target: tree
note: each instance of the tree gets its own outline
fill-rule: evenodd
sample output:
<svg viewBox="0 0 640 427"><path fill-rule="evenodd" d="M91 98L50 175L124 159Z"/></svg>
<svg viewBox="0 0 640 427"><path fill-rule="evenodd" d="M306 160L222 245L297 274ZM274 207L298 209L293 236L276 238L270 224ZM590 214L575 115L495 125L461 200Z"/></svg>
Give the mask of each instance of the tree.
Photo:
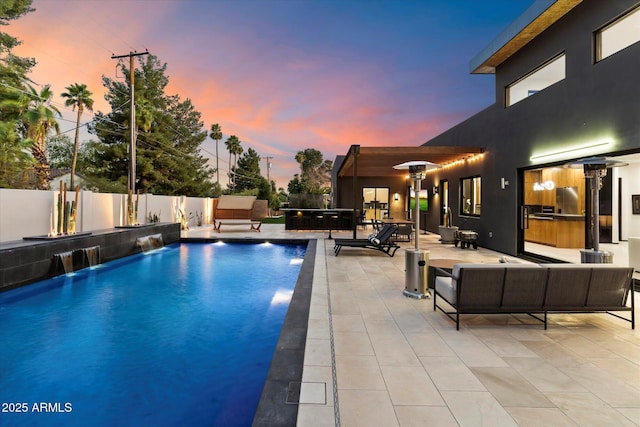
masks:
<svg viewBox="0 0 640 427"><path fill-rule="evenodd" d="M27 140L20 138L16 131L14 123L8 122L9 123L0 122L0 188L26 188L28 185L28 176L26 172L32 167L32 160L28 153L28 149Z"/></svg>
<svg viewBox="0 0 640 427"><path fill-rule="evenodd" d="M272 185L272 194L269 206L274 210L279 210L282 205L288 201L288 196L284 189L285 188L280 187L277 192ZM273 180L272 184L274 184Z"/></svg>
<svg viewBox="0 0 640 427"><path fill-rule="evenodd" d="M6 84L13 83L9 86L16 88L21 87L26 75L35 64L35 59L31 58L22 58L17 56L12 53L12 49L23 43L7 33L0 31L0 81ZM0 1L0 26L8 26L11 21L19 18L36 9L31 8L32 0L13 0L9 1Z"/></svg>
<svg viewBox="0 0 640 427"><path fill-rule="evenodd" d="M148 55L145 60L139 58L139 66L135 71L136 126L138 130L137 147L137 182L136 187L142 192L151 192L155 194L197 196L209 196L214 188L211 178L214 171L206 165L208 160L200 154L200 146L207 136L207 132L202 130L201 114L195 110L189 99L182 101L178 95L165 95L165 89L170 79L165 75L166 67L153 55ZM120 68L125 78L124 83L103 76L103 83L107 89L106 99L111 106L111 113L97 112L89 130L98 136L100 144L95 146L95 165L90 174L103 175L118 185L122 191L126 190L128 171L128 145L130 137L129 126L130 117L129 80L130 71L124 63Z"/></svg>
<svg viewBox="0 0 640 427"><path fill-rule="evenodd" d="M234 160L234 170L238 167L237 166L237 160L238 156L242 154L244 150L241 145L239 139L238 142L233 148ZM233 183L234 191L236 186L237 175L234 171L233 175Z"/></svg>
<svg viewBox="0 0 640 427"><path fill-rule="evenodd" d="M331 192L331 176L333 168L333 161L329 160L324 160L318 168L313 171L313 179L324 194L327 194Z"/></svg>
<svg viewBox="0 0 640 427"><path fill-rule="evenodd" d="M211 129L210 138L216 141L216 182L219 186L219 162L218 143L222 138L222 133L221 128L219 124L212 124Z"/></svg>
<svg viewBox="0 0 640 427"><path fill-rule="evenodd" d="M237 155L243 152L240 141L237 136L232 135L226 140L225 145L229 153L229 182L228 186L231 187L232 170L231 163L231 156L234 155L234 167L237 161ZM234 187L235 185L235 176L234 178Z"/></svg>
<svg viewBox="0 0 640 427"><path fill-rule="evenodd" d="M235 177L234 186L234 192L240 192L244 190L259 188L263 179L266 183L266 179L260 174L260 157L254 149L250 148L240 158L237 163L237 166L232 170Z"/></svg>
<svg viewBox="0 0 640 427"><path fill-rule="evenodd" d="M300 165L302 175L306 175L312 169L319 166L323 160L323 156L321 152L312 148L308 148L302 151L298 151L295 157L295 159Z"/></svg>
<svg viewBox="0 0 640 427"><path fill-rule="evenodd" d="M293 179L288 183L288 186L287 191L291 194L299 194L305 192L305 189L303 183L298 174L295 174Z"/></svg>
<svg viewBox="0 0 640 427"><path fill-rule="evenodd" d="M296 175L293 180L289 182L289 193L306 193L325 194L330 192L331 174L333 162L328 160L323 161L323 156L321 152L312 148L308 148L298 152L295 157L296 161L300 164L301 172L300 176Z"/></svg>
<svg viewBox="0 0 640 427"><path fill-rule="evenodd" d="M260 166L260 157L254 149L250 148L238 159L237 165L233 171L235 179L234 186L234 192L239 193L243 192L254 191L258 199L269 201L270 206L272 203L272 186L265 177L261 175Z"/></svg>
<svg viewBox="0 0 640 427"><path fill-rule="evenodd" d="M66 98L65 102L65 106L71 106L74 111L77 107L77 117L73 153L73 157L71 167L70 188L75 188L74 183L74 178L76 171L76 166L78 154L80 122L85 106L89 111L93 111L93 99L91 99L92 92L90 92L85 84L75 83L66 87L67 92L62 93L61 97Z"/></svg>
<svg viewBox="0 0 640 427"><path fill-rule="evenodd" d="M27 171L33 168L34 164L28 153L30 148L30 141L26 140L24 124L21 119L21 115L24 111L24 104L20 105L20 100L24 100L24 94L27 90L26 84L28 80L26 76L35 64L35 59L16 56L12 51L15 47L20 45L21 41L4 32L0 31L0 187L15 188L29 188L29 177ZM33 0L13 0L11 1L0 1L0 26L8 26L12 20L17 19L34 10L30 7Z"/></svg>
<svg viewBox="0 0 640 427"><path fill-rule="evenodd" d="M74 153L74 144L69 136L65 134L61 134L48 138L46 149L51 169L62 169L71 170L71 165L73 161ZM80 143L77 152L77 171L82 171L83 177L87 174L87 171L92 171L94 160L94 154L96 150L101 144L95 141L87 141L89 142Z"/></svg>
<svg viewBox="0 0 640 427"><path fill-rule="evenodd" d="M27 94L23 97L25 109L21 115L22 121L24 126L26 139L31 143L31 151L36 163L35 171L36 173L36 189L49 189L50 183L50 169L46 153L46 143L47 137L52 130L59 134L59 126L55 116L61 117L61 114L57 108L51 104L53 93L48 85L44 86L39 94L33 86L29 85Z"/></svg>
<svg viewBox="0 0 640 427"><path fill-rule="evenodd" d="M51 168L58 169L68 169L70 170L73 159L74 151L74 145L69 136L65 134L61 134L49 138L46 145L46 153Z"/></svg>

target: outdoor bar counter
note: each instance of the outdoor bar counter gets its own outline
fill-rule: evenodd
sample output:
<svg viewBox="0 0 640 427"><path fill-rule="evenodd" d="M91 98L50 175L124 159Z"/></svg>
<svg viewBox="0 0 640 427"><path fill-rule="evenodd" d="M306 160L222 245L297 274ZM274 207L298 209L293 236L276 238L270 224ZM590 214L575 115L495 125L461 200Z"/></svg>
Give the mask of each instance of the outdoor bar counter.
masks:
<svg viewBox="0 0 640 427"><path fill-rule="evenodd" d="M285 213L285 230L351 230L353 227L353 210L344 208L328 209L298 208L286 208L281 210Z"/></svg>

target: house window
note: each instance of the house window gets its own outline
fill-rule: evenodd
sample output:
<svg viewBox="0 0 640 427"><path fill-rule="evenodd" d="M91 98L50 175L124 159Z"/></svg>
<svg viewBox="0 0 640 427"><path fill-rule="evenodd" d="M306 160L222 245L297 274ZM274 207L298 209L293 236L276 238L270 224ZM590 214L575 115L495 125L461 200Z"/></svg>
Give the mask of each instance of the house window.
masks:
<svg viewBox="0 0 640 427"><path fill-rule="evenodd" d="M506 87L506 106L508 107L530 96L534 95L541 90L565 78L566 74L566 60L564 52L554 58L524 77Z"/></svg>
<svg viewBox="0 0 640 427"><path fill-rule="evenodd" d="M606 58L631 45L640 41L640 7L637 7L601 29L595 32L595 47L596 51L595 56L596 62Z"/></svg>
<svg viewBox="0 0 640 427"><path fill-rule="evenodd" d="M478 176L461 179L460 186L461 191L460 194L460 215L479 216L481 211L481 178Z"/></svg>

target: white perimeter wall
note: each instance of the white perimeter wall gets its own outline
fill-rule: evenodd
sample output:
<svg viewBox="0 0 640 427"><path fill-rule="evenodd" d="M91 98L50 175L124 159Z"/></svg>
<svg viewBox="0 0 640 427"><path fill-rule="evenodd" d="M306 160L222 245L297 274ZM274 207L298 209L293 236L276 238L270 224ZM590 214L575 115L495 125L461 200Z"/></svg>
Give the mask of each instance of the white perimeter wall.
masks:
<svg viewBox="0 0 640 427"><path fill-rule="evenodd" d="M59 191L0 189L0 242L20 240L24 237L46 235L50 233L51 227L55 231L57 216L57 198ZM122 194L94 193L89 191L80 191L78 199L78 206L76 232L90 231L107 229L124 224L124 217L126 210L126 195ZM177 209L181 208L184 212L193 214L193 218L189 223L190 227L196 227L196 212L205 214L203 224L211 223L211 208L213 199L205 198L179 197L145 194L138 197L138 223L145 224L150 213L159 214L161 222L177 222ZM75 192L67 192L67 201L75 200Z"/></svg>

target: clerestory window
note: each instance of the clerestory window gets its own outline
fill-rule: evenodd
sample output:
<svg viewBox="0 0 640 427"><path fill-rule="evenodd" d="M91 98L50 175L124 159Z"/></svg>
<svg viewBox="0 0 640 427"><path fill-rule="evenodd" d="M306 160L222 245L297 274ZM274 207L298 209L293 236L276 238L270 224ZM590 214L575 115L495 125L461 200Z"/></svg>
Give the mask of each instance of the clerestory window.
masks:
<svg viewBox="0 0 640 427"><path fill-rule="evenodd" d="M637 7L595 32L595 41L594 45L596 50L595 55L596 62L600 61L626 48L627 47L640 41L640 7Z"/></svg>
<svg viewBox="0 0 640 427"><path fill-rule="evenodd" d="M528 97L533 95L547 87L565 78L566 74L566 60L565 55L563 52L527 75L506 87L506 108Z"/></svg>

